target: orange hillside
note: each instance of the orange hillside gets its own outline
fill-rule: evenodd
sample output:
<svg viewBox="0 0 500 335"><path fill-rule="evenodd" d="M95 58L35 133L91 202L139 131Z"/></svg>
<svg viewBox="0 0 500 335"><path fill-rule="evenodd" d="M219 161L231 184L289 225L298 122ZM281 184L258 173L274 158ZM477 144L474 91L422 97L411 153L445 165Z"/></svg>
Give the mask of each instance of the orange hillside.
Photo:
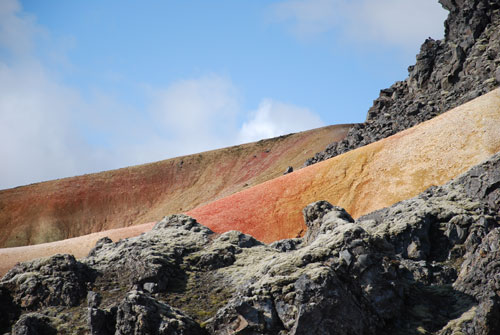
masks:
<svg viewBox="0 0 500 335"><path fill-rule="evenodd" d="M266 242L293 237L303 234L306 228L300 211L308 204L318 200L326 200L334 204L345 208L354 218L416 195L432 185L441 185L484 160L500 150L500 88L492 92L419 125L388 138L309 167L267 182L189 211L187 213L216 232L223 232L229 230L239 230Z"/></svg>

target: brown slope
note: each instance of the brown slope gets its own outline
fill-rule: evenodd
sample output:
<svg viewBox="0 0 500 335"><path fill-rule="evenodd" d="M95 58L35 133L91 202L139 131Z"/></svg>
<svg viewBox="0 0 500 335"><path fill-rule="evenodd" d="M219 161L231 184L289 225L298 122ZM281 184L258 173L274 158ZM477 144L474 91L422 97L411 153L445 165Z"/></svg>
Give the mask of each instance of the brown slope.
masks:
<svg viewBox="0 0 500 335"><path fill-rule="evenodd" d="M162 161L154 163L98 173L40 183L0 191L0 247L10 247L35 244L65 239L106 230L159 220L164 215L186 211L200 205L223 197L281 175L288 166L300 167L306 158L332 141L342 139L352 125L336 125L266 140Z"/></svg>

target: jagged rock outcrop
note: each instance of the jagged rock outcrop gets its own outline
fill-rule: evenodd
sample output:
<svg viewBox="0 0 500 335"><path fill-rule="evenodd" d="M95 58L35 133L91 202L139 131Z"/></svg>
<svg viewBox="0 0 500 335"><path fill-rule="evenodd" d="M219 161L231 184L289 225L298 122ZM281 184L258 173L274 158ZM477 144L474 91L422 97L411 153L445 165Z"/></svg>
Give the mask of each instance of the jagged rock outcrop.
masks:
<svg viewBox="0 0 500 335"><path fill-rule="evenodd" d="M441 5L450 12L445 24L445 40L426 39L416 59L416 64L408 68L409 76L403 81L397 82L389 88L381 90L380 94L368 112L366 122L355 126L350 129L346 138L338 142L333 142L324 150L305 162L305 166L313 164L387 137L438 115L488 92L500 85L500 13L500 3L495 0L470 0L466 1L440 0Z"/></svg>
<svg viewBox="0 0 500 335"><path fill-rule="evenodd" d="M71 255L61 255L59 254L52 257L39 259L29 262L18 264L2 278L2 286L10 291L13 297L13 302L23 309L35 311L43 307L52 306L74 306L78 305L81 299L86 297L88 289L95 276L93 269L78 261Z"/></svg>
<svg viewBox="0 0 500 335"><path fill-rule="evenodd" d="M37 313L27 313L29 314L24 314L14 326L12 332L13 335L56 335L57 331L52 322L53 321L50 317Z"/></svg>
<svg viewBox="0 0 500 335"><path fill-rule="evenodd" d="M158 223L153 230L137 237L115 243L102 239L85 259L77 261L66 255L20 264L0 280L0 299L15 313L0 319L1 332L16 334L32 334L39 329L41 333L144 334L499 334L500 224L498 194L498 172L500 168L500 153L445 185L431 188L418 196L354 220L344 209L322 201L310 204L302 211L309 231L303 238L283 240L267 245L237 231L217 235L186 215L173 215ZM73 288L73 295L59 285L62 279Z"/></svg>

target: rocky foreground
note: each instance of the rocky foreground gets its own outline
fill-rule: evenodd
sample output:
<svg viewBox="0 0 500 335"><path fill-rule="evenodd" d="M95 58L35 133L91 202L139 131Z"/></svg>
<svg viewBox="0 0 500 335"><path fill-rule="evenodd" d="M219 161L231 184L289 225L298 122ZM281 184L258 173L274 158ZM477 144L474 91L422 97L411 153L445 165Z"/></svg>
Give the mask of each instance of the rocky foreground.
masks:
<svg viewBox="0 0 500 335"><path fill-rule="evenodd" d="M217 235L188 216L176 215L166 217L146 234L114 243L104 237L85 259L77 260L72 255L59 255L16 265L0 282L0 332L17 334L317 334L500 334L500 153L488 160L441 187L433 187L418 196L354 220L345 210L323 201L312 203L302 211L309 230L303 238L281 240L267 245L237 231Z"/></svg>

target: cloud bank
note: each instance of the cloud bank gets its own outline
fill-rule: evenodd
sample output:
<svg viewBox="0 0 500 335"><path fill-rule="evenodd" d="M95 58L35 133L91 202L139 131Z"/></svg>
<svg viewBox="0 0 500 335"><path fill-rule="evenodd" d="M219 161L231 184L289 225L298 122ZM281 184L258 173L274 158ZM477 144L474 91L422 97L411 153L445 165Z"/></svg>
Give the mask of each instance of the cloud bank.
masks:
<svg viewBox="0 0 500 335"><path fill-rule="evenodd" d="M272 16L275 22L286 24L295 35L301 39L306 39L322 33L335 32L352 43L359 44L370 42L375 44L380 43L405 49L412 48L420 44L429 36L438 39L444 36L444 28L442 23L448 14L435 0L344 0L286 0L271 7Z"/></svg>

